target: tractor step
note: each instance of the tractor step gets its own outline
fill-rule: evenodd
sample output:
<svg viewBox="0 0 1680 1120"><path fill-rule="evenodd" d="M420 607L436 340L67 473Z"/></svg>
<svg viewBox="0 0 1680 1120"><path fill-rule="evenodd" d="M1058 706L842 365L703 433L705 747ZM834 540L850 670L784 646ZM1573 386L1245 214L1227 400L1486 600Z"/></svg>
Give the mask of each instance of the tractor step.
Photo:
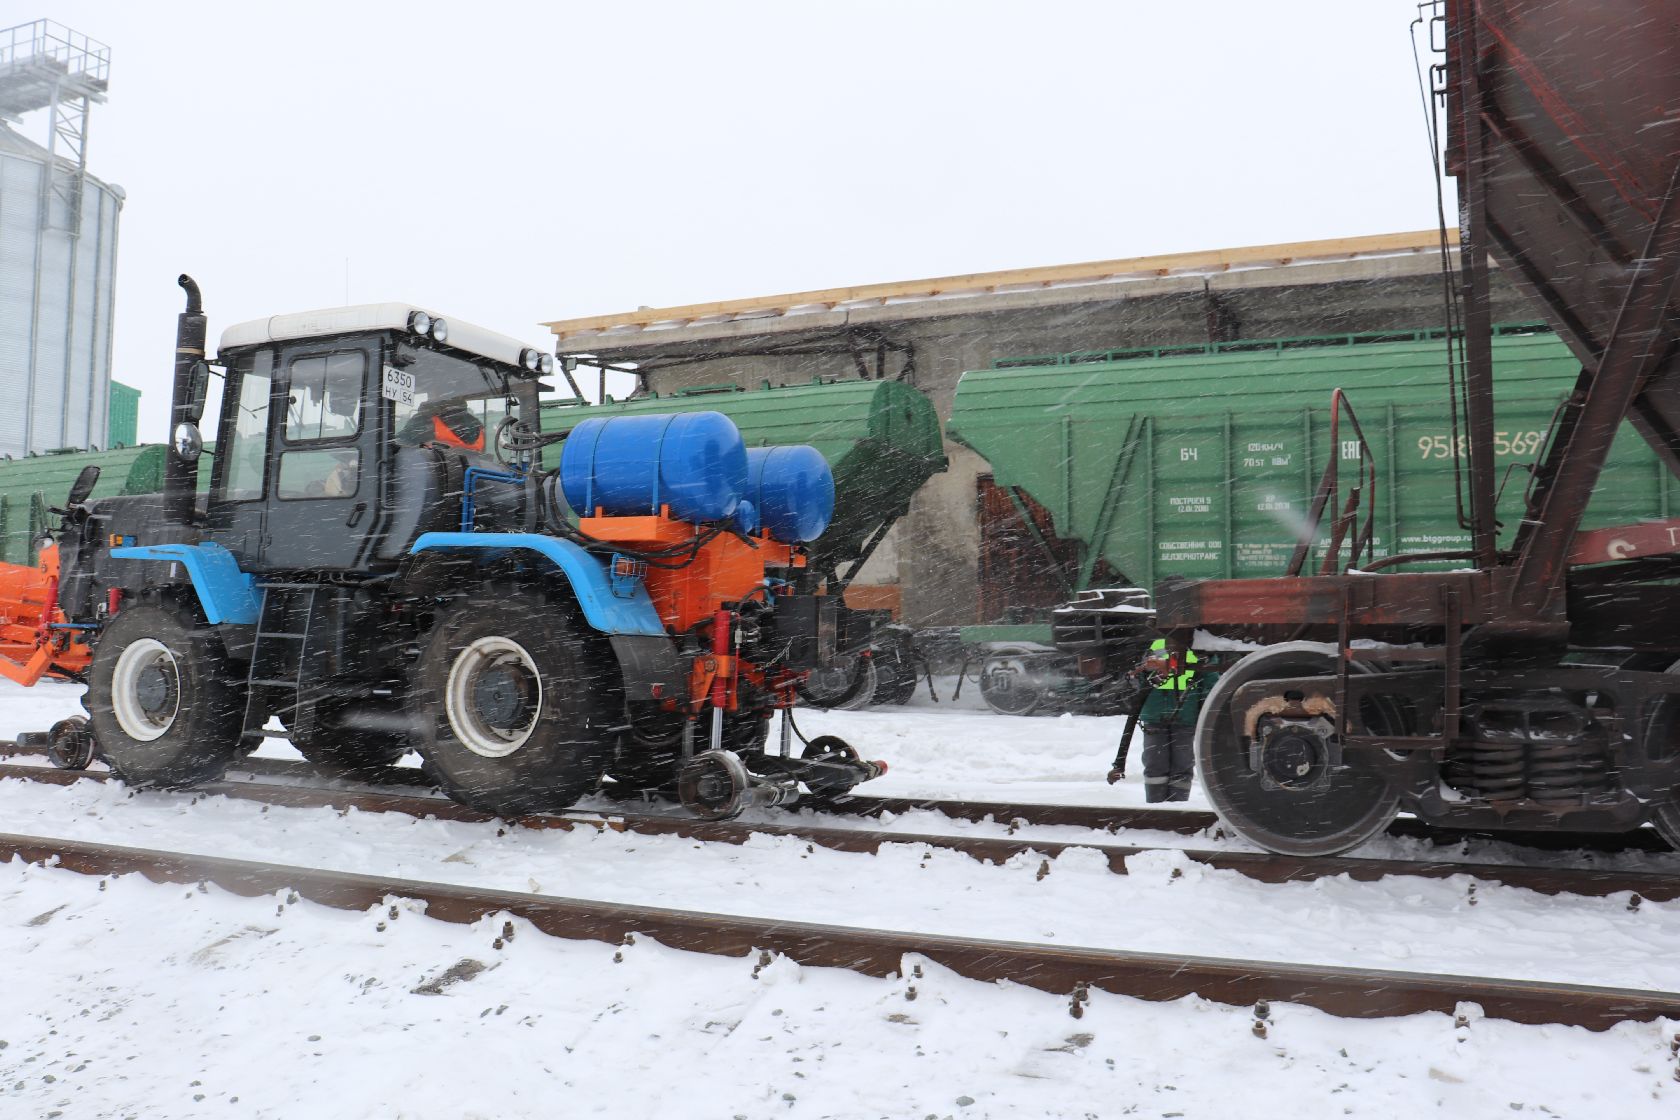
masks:
<svg viewBox="0 0 1680 1120"><path fill-rule="evenodd" d="M296 714L305 688L314 685L322 672L320 665L311 665L307 640L314 625L321 595L326 592L330 602L343 594L343 589L332 585L292 582L267 582L257 584L263 595L247 680L246 732L258 729L272 712ZM285 690L291 694L289 700L282 700L263 690Z"/></svg>

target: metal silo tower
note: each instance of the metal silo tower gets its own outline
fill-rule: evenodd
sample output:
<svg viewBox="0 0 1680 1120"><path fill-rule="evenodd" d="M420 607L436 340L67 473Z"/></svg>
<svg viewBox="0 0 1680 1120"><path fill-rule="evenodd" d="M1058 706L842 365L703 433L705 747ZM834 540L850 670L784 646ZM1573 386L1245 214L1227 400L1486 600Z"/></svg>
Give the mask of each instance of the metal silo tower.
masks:
<svg viewBox="0 0 1680 1120"><path fill-rule="evenodd" d="M0 31L0 453L15 455L66 447L102 446L106 439L117 228L124 192L86 173L89 107L105 100L110 62L110 48L51 20L40 20ZM28 115L45 111L47 126L45 147L9 127Z"/></svg>

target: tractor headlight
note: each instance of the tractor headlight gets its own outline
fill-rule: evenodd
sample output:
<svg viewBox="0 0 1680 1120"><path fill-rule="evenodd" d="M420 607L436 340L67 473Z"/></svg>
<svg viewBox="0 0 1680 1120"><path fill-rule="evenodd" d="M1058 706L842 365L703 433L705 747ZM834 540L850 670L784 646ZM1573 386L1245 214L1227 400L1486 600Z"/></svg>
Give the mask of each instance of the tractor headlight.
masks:
<svg viewBox="0 0 1680 1120"><path fill-rule="evenodd" d="M428 334L432 326L433 321L431 316L423 311L416 310L412 312L409 318L409 327L416 334L423 336Z"/></svg>
<svg viewBox="0 0 1680 1120"><path fill-rule="evenodd" d="M552 355L542 354L540 357L540 373L544 375L551 374L554 367L554 359Z"/></svg>
<svg viewBox="0 0 1680 1120"><path fill-rule="evenodd" d="M431 321L430 328L430 334L431 338L440 343L445 342L448 337L448 326L446 321L440 317Z"/></svg>
<svg viewBox="0 0 1680 1120"><path fill-rule="evenodd" d="M526 348L521 351L519 364L525 369L532 372L536 372L539 367L539 357L536 351L530 348Z"/></svg>

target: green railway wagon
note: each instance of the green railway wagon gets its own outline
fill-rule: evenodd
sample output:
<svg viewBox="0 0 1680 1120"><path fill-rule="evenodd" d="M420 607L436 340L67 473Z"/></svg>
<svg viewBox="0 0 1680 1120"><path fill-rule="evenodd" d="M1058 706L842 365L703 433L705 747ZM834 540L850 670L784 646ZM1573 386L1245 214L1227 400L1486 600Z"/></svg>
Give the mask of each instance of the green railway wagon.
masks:
<svg viewBox="0 0 1680 1120"><path fill-rule="evenodd" d="M1078 562L1059 569L1068 601L1100 584L1152 588L1161 577L1245 578L1283 575L1309 514L1311 498L1332 453L1353 465L1359 450L1344 422L1338 448L1330 445L1330 406L1333 390L1345 390L1377 462L1373 555L1467 550L1471 537L1458 523L1453 424L1448 402L1445 343L1439 331L1422 331L1064 355L1014 360L962 375L946 434L989 460L995 483L1023 506L1028 497L1047 510L1056 537L1075 543ZM1529 465L1539 457L1558 406L1573 387L1580 365L1553 333L1529 324L1500 327L1494 340L1497 431L1494 451L1504 485L1499 505L1502 543L1509 544L1522 512ZM1669 475L1635 432L1620 435L1585 521L1590 526L1668 517L1674 497ZM1051 643L1051 626L1047 624L972 629L971 638ZM1325 532L1321 525L1308 570L1323 557Z"/></svg>
<svg viewBox="0 0 1680 1120"><path fill-rule="evenodd" d="M166 449L161 443L102 451L53 453L0 461L0 562L29 565L36 561L36 543L48 523L48 509L63 503L76 477L86 465L99 465L101 473L92 496L98 498L161 491Z"/></svg>
<svg viewBox="0 0 1680 1120"><path fill-rule="evenodd" d="M139 403L142 395L139 389L112 380L109 387L108 404L107 447L126 447L135 445L137 441Z"/></svg>
<svg viewBox="0 0 1680 1120"><path fill-rule="evenodd" d="M934 474L947 469L939 422L929 398L912 387L896 381L820 381L747 390L732 384L694 387L663 396L654 394L598 405L547 402L541 413L544 433L566 432L587 417L604 414L718 411L734 420L749 447L807 443L823 454L834 473L836 494L834 517L825 533L809 546L809 578L825 582L830 594L843 594L895 522L907 512L912 495ZM871 652L871 657L851 659L813 684L813 692L838 705L907 699L914 684L906 632L886 629L884 611L846 611L841 618L841 649Z"/></svg>

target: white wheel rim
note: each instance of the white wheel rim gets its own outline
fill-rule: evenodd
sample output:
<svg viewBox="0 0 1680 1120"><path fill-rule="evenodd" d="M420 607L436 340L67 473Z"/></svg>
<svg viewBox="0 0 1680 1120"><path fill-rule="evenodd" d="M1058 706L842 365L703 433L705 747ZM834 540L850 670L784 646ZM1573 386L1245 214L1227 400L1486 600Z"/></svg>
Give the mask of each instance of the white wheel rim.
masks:
<svg viewBox="0 0 1680 1120"><path fill-rule="evenodd" d="M543 686L541 676L531 655L517 642L502 636L490 636L475 640L458 654L449 672L445 690L445 711L452 730L463 746L482 757L499 758L513 754L530 739L543 708ZM490 725L480 717L475 700L475 691L484 672L498 667L522 667L536 686L530 721L516 730L499 729Z"/></svg>
<svg viewBox="0 0 1680 1120"><path fill-rule="evenodd" d="M135 741L150 742L160 738L170 730L179 711L181 689L179 667L173 654L160 640L143 638L130 643L119 655L113 676L112 699L114 716L123 732ZM141 677L154 667L164 672L174 683L174 702L165 714L148 713L142 706L139 695Z"/></svg>

